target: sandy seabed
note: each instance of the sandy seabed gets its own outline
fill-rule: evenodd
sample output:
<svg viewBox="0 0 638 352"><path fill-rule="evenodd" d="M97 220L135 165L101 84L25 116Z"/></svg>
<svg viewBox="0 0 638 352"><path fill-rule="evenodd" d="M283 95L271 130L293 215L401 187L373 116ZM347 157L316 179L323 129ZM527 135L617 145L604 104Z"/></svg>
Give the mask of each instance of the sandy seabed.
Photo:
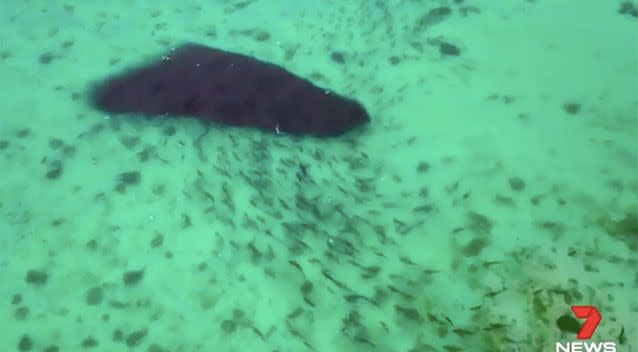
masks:
<svg viewBox="0 0 638 352"><path fill-rule="evenodd" d="M638 10L633 3L612 1L510 2L502 8L490 2L400 1L323 1L319 4L278 0L230 1L112 1L108 3L4 0L0 14L0 325L0 350L5 351L303 351L444 351L553 351L556 342L574 341L582 323L570 311L570 305L594 305L603 318L590 342L615 341L620 352L638 349L637 284L638 216ZM187 40L252 55L362 101L373 118L367 130L336 139L300 138L168 117L107 116L88 107L85 94L90 84Z"/></svg>

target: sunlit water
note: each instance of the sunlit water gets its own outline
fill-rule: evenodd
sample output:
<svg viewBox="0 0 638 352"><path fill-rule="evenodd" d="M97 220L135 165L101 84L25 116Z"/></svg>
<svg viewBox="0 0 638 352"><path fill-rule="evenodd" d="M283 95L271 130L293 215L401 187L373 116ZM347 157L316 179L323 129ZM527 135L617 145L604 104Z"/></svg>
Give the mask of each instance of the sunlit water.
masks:
<svg viewBox="0 0 638 352"><path fill-rule="evenodd" d="M573 342L582 323L570 311L570 305L594 305L603 318L590 342L614 341L621 352L637 350L636 254L638 249L638 19L635 5L613 1L510 2L502 8L489 1L462 2L410 1L141 1L81 2L5 0L0 13L0 347L5 351L326 351L554 351L556 342ZM336 139L299 138L173 118L143 119L137 116L108 116L89 108L85 95L92 82L159 54L186 40L253 55L363 102L373 118L368 129Z"/></svg>

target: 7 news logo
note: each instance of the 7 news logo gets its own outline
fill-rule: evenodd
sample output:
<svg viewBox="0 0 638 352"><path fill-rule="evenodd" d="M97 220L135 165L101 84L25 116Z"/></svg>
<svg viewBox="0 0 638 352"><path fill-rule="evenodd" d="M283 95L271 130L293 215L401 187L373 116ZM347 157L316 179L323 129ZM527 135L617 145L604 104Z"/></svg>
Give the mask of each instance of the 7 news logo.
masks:
<svg viewBox="0 0 638 352"><path fill-rule="evenodd" d="M572 311L577 318L582 319L586 319L576 337L580 340L590 340L602 318L598 310L593 306L571 306ZM555 352L616 352L616 343L607 341L601 342L577 341L562 343L557 341L555 347Z"/></svg>

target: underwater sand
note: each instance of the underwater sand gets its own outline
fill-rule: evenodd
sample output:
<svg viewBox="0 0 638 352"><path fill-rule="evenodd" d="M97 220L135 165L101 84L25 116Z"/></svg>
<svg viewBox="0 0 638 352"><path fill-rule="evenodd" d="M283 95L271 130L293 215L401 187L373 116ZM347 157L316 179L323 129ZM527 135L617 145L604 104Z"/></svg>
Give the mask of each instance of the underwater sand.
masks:
<svg viewBox="0 0 638 352"><path fill-rule="evenodd" d="M638 94L638 11L616 1L511 2L499 8L491 1L458 2L446 1L320 1L259 0L239 1L111 1L106 5L67 1L4 0L0 14L0 345L2 351L358 351L554 351L555 342L574 342L582 321L574 318L569 305L595 305L603 318L591 341L614 341L621 352L638 350ZM300 138L171 118L149 120L133 116L107 116L88 108L85 95L90 83L149 58L185 40L256 56L363 102L373 119L367 131L335 139Z"/></svg>

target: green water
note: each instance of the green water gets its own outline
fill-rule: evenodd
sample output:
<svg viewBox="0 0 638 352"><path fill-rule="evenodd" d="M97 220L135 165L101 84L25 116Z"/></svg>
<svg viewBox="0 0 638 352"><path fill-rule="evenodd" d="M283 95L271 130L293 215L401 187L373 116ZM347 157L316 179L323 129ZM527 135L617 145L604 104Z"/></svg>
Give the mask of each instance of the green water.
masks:
<svg viewBox="0 0 638 352"><path fill-rule="evenodd" d="M583 322L573 315L570 305L594 305L603 317L590 342L615 342L619 351L638 351L638 268L638 10L635 4L610 1L482 1L300 1L286 0L148 1L116 0L105 3L85 1L3 0L0 11L0 351L288 352L554 351L556 343L573 342ZM168 117L149 120L134 116L109 116L89 108L85 95L92 82L163 52L186 40L254 56L362 101L373 118L368 128L336 139L300 138Z"/></svg>

